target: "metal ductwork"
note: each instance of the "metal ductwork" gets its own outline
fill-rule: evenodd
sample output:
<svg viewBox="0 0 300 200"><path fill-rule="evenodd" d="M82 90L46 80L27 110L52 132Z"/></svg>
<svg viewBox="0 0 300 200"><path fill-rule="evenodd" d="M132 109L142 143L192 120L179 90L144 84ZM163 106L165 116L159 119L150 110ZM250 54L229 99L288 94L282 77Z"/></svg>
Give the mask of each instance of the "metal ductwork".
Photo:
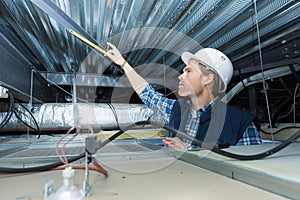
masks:
<svg viewBox="0 0 300 200"><path fill-rule="evenodd" d="M46 103L32 106L31 108L27 105L17 105L15 109L15 113L8 122L1 130L2 132L22 131L20 132L35 131L25 126L24 122L37 130L36 124L38 124L40 131L66 131L72 127L89 126L99 130L105 130L118 129L132 124L139 121L145 121L149 119L159 122L161 119L145 106L140 104L99 104L75 103L64 104L60 103L54 104ZM28 110L30 110L33 116L29 116ZM0 121L2 121L4 117L0 117ZM22 119L23 123L19 123Z"/></svg>

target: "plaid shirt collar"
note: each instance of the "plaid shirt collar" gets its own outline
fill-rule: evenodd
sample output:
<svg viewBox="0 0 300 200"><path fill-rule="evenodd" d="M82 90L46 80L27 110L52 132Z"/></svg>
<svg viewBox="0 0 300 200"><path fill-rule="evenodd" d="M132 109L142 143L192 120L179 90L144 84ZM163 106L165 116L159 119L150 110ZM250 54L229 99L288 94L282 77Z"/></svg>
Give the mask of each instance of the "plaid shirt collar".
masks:
<svg viewBox="0 0 300 200"><path fill-rule="evenodd" d="M190 110L192 114L192 118L200 117L198 118L200 118L202 114L206 112L207 110L211 109L211 108L214 104L218 98L217 96L216 98L215 98L203 107L199 109L196 111L195 112L192 108L192 105L190 108ZM187 102L191 105L191 103L190 101Z"/></svg>

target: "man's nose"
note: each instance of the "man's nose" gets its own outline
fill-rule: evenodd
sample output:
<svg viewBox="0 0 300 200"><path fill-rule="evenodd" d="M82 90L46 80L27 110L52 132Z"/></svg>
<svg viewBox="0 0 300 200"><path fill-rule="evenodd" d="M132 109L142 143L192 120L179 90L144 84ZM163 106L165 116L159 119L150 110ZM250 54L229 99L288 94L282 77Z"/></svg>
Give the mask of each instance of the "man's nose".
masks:
<svg viewBox="0 0 300 200"><path fill-rule="evenodd" d="M180 74L178 77L179 80L181 80L183 75L184 74Z"/></svg>

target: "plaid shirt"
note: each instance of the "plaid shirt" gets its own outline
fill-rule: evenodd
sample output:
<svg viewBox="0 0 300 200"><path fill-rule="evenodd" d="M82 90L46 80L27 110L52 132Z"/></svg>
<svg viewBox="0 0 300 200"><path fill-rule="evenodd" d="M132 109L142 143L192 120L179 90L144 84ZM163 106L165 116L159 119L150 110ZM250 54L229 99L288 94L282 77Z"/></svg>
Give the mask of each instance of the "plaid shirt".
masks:
<svg viewBox="0 0 300 200"><path fill-rule="evenodd" d="M166 122L169 122L171 111L176 100L165 98L162 94L158 92L149 84L141 93L139 96L141 100L145 103L145 105L155 112L161 115ZM185 130L188 135L192 137L196 136L201 116L209 108L214 104L215 99L208 104L202 108L195 112L191 110L189 115L185 126ZM259 132L253 122L247 127L247 128L243 134L242 138L238 141L236 145L245 145L260 144L262 141ZM189 147L191 145L191 141L185 141Z"/></svg>
<svg viewBox="0 0 300 200"><path fill-rule="evenodd" d="M201 108L197 111L191 109L191 113L188 116L188 118L185 126L185 130L189 136L193 137L194 138L196 137L198 128L202 114L206 112L214 103L215 99L203 107ZM184 141L188 146L189 148L192 144L192 141L188 140L184 140Z"/></svg>

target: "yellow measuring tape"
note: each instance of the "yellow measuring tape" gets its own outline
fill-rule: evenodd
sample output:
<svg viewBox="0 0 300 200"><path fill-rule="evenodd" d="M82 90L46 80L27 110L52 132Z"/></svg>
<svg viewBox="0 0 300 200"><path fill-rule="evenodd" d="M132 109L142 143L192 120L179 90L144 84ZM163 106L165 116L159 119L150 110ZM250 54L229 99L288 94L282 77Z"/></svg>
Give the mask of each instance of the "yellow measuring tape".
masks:
<svg viewBox="0 0 300 200"><path fill-rule="evenodd" d="M68 29L69 32L73 35L81 40L92 47L99 51L103 54L107 53L106 52L105 50L100 47L89 40L78 33L71 29Z"/></svg>

